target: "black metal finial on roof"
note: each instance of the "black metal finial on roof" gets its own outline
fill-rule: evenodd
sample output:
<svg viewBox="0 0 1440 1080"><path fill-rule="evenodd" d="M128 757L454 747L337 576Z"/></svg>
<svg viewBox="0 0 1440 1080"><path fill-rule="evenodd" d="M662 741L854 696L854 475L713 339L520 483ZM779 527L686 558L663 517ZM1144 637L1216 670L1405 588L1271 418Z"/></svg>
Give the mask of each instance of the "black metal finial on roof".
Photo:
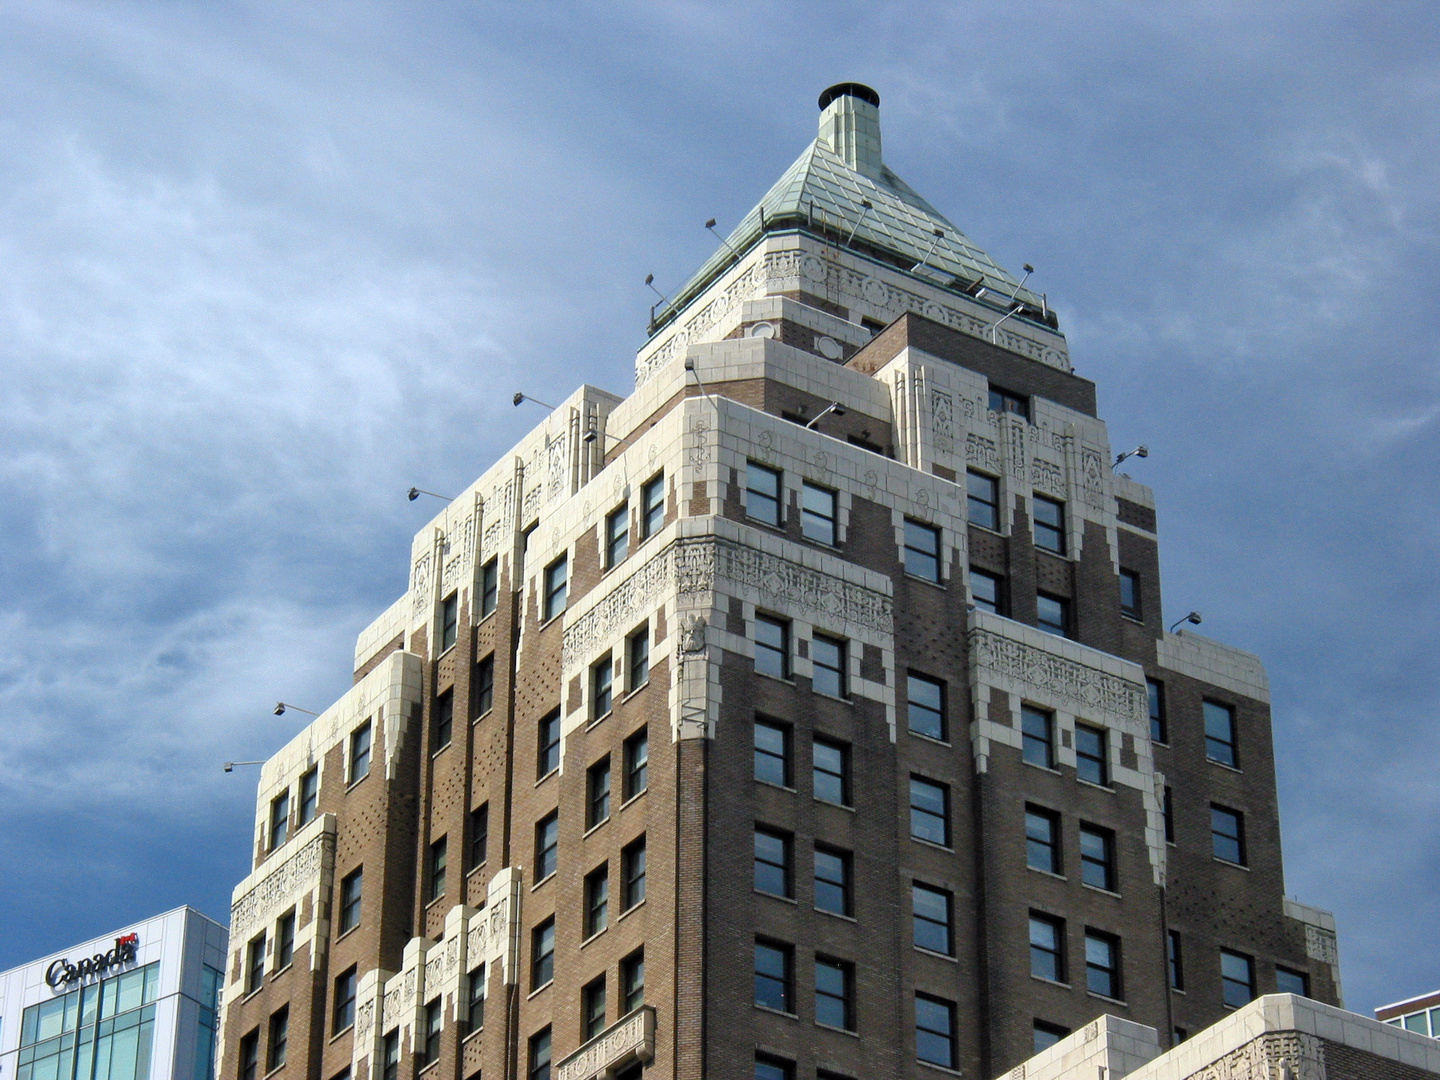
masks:
<svg viewBox="0 0 1440 1080"><path fill-rule="evenodd" d="M878 108L880 104L880 96L875 90L863 84L855 82L846 82L831 86L822 93L819 98L819 108L823 110L838 97L845 96L854 96Z"/></svg>

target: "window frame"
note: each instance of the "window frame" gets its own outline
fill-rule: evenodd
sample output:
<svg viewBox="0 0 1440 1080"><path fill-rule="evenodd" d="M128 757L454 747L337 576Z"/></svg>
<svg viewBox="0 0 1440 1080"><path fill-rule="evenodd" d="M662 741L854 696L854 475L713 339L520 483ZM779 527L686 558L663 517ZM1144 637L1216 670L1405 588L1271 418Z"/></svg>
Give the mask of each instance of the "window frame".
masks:
<svg viewBox="0 0 1440 1080"><path fill-rule="evenodd" d="M909 787L910 835L911 839L935 845L947 849L951 849L951 823L950 822L949 786L911 772ZM942 811L938 813L923 806L917 807L915 799L917 784L924 788L934 789L940 793ZM928 818L939 818L941 825L942 842L916 832L916 816L918 812Z"/></svg>
<svg viewBox="0 0 1440 1080"><path fill-rule="evenodd" d="M318 813L318 766L311 768L301 775L297 788L298 799L297 814L297 831L315 819Z"/></svg>
<svg viewBox="0 0 1440 1080"><path fill-rule="evenodd" d="M643 832L639 837L624 847L621 853L622 875L622 916L645 902L646 895L647 857L646 836Z"/></svg>
<svg viewBox="0 0 1440 1080"><path fill-rule="evenodd" d="M753 642L755 651L755 670L757 674L790 682L792 676L791 647L791 624L790 620L757 611L754 618ZM778 633L779 645L761 639L761 626L770 627ZM770 665L766 664L762 666L762 649L766 657L779 655L778 673L767 669Z"/></svg>
<svg viewBox="0 0 1440 1080"><path fill-rule="evenodd" d="M627 680L627 693L633 693L648 684L650 675L650 629L648 622L638 630L632 633L626 638L625 653Z"/></svg>
<svg viewBox="0 0 1440 1080"><path fill-rule="evenodd" d="M797 1015L795 1007L794 958L794 945L758 935L755 939L753 965L754 991L752 1000L755 1006L789 1015ZM779 958L780 973L776 974L768 969L762 970L762 949L766 954L765 959L768 964L772 956ZM768 990L771 984L778 988L778 1005L770 1003L774 998L762 994L762 979Z"/></svg>
<svg viewBox="0 0 1440 1080"><path fill-rule="evenodd" d="M917 1060L928 1064L955 1071L957 1064L956 1027L957 1010L955 1002L920 991L915 991L915 1028ZM921 1019L922 1011L919 1004L923 1001L943 1011L948 1020L944 1030L927 1026ZM922 1033L944 1043L947 1053L945 1060L927 1056L922 1051Z"/></svg>
<svg viewBox="0 0 1440 1080"><path fill-rule="evenodd" d="M467 851L469 858L469 869L472 870L488 862L488 800L479 806L471 809L468 820L469 830L469 843Z"/></svg>
<svg viewBox="0 0 1440 1080"><path fill-rule="evenodd" d="M1058 812L1030 803L1025 804L1026 867L1058 876L1063 876L1063 857L1061 836L1061 819ZM1044 824L1046 837L1036 836L1031 821ZM1036 855L1044 853L1043 865L1037 864Z"/></svg>
<svg viewBox="0 0 1440 1080"><path fill-rule="evenodd" d="M1119 574L1120 611L1122 617L1138 622L1144 622L1143 611L1142 581L1140 572L1121 567ZM1127 590L1129 595L1127 604Z"/></svg>
<svg viewBox="0 0 1440 1080"><path fill-rule="evenodd" d="M559 837L558 810L553 810L535 823L535 861L534 865L535 883L537 885L553 876L558 871L558 843ZM553 827L553 835L549 832Z"/></svg>
<svg viewBox="0 0 1440 1080"><path fill-rule="evenodd" d="M810 655L812 667L812 691L843 700L848 698L849 684L848 672L849 640L817 632L812 635ZM819 654L822 648L833 651L833 663L821 662ZM822 681L821 671L830 673L823 679L825 686L819 685Z"/></svg>
<svg viewBox="0 0 1440 1080"><path fill-rule="evenodd" d="M803 538L832 548L839 547L839 496L836 490L812 482L807 479L802 481L801 501L801 534ZM810 507L810 498L812 492L829 503L829 515ZM812 534L811 524L812 520L819 522Z"/></svg>
<svg viewBox="0 0 1440 1080"><path fill-rule="evenodd" d="M792 761L792 730L789 724L784 724L767 717L756 716L753 722L752 735L752 777L755 781L781 787L788 790L793 790ZM761 776L759 766L762 755L768 762L778 759L780 763L782 782L777 784L774 780ZM781 738L781 751L778 755L771 749L761 747L757 736L761 729L771 732L778 732Z"/></svg>
<svg viewBox="0 0 1440 1080"><path fill-rule="evenodd" d="M485 1003L488 993L486 964L482 962L476 967L471 969L467 976L467 1020L468 1030L472 1032L483 1029L484 1021Z"/></svg>
<svg viewBox="0 0 1440 1080"><path fill-rule="evenodd" d="M620 963L621 1003L625 1008L624 1015L628 1015L644 1005L645 973L645 963L644 946L623 957Z"/></svg>
<svg viewBox="0 0 1440 1080"><path fill-rule="evenodd" d="M1221 947L1220 956L1222 999L1223 1006L1228 1009L1239 1009L1255 999L1257 990L1256 981L1255 962L1252 956ZM1243 983L1226 971L1226 959L1238 961L1246 966L1247 980ZM1231 986L1243 986L1247 995L1244 1001L1232 1000Z"/></svg>
<svg viewBox="0 0 1440 1080"><path fill-rule="evenodd" d="M1066 529L1066 502L1032 491L1032 530L1035 548L1063 558L1068 556ZM1045 507L1045 518L1041 513L1041 506ZM1056 520L1051 520L1052 513Z"/></svg>
<svg viewBox="0 0 1440 1080"><path fill-rule="evenodd" d="M269 852L273 852L289 839L290 793L288 786L271 800L269 819Z"/></svg>
<svg viewBox="0 0 1440 1080"><path fill-rule="evenodd" d="M1004 599L1004 577L991 571L985 570L972 564L968 572L968 581L972 606L1003 617L1007 609ZM993 599L989 597L982 599L976 587L977 579L990 583L993 589Z"/></svg>
<svg viewBox="0 0 1440 1080"><path fill-rule="evenodd" d="M793 848L793 835L777 828L757 823L753 829L752 887L757 893L788 899L794 899ZM761 880L777 874L781 891L765 887ZM762 852L762 837L765 842L778 846L778 863L775 858L777 851L773 849Z"/></svg>
<svg viewBox="0 0 1440 1080"><path fill-rule="evenodd" d="M1031 418L1031 409L1032 395L1023 395L1007 389L990 384L988 388L988 410L1003 415L1018 415L1028 423Z"/></svg>
<svg viewBox="0 0 1440 1080"><path fill-rule="evenodd" d="M549 1080L553 1072L553 1056L552 1027L548 1024L529 1037L528 1044L527 1080Z"/></svg>
<svg viewBox="0 0 1440 1080"><path fill-rule="evenodd" d="M1079 827L1081 880L1084 885L1114 894L1119 891L1116 861L1116 836L1114 831L1088 822L1081 822ZM1099 856L1092 850L1087 852L1087 838L1092 844L1099 843ZM1092 881L1092 876L1099 878Z"/></svg>
<svg viewBox="0 0 1440 1080"><path fill-rule="evenodd" d="M498 587L499 583L498 562L498 556L493 556L482 565L480 577L480 609L481 621L493 614L498 606Z"/></svg>
<svg viewBox="0 0 1440 1080"><path fill-rule="evenodd" d="M453 733L454 703L454 690L453 686L436 697L432 721L431 739L432 743L432 754L440 752L451 744Z"/></svg>
<svg viewBox="0 0 1440 1080"><path fill-rule="evenodd" d="M1066 941L1066 924L1064 919L1040 911L1030 910L1028 918L1030 970L1031 977L1067 986ZM1048 931L1053 941L1048 945L1042 941L1037 942L1037 928ZM1054 974L1046 974L1047 967Z"/></svg>
<svg viewBox="0 0 1440 1080"><path fill-rule="evenodd" d="M369 774L373 750L373 734L372 721L368 719L351 731L348 742L349 756L347 771L347 786L351 786L366 778Z"/></svg>
<svg viewBox="0 0 1440 1080"><path fill-rule="evenodd" d="M948 742L948 718L947 685L944 681L913 670L906 670L907 687L907 730L912 734L942 742ZM933 705L926 701L917 700L915 692L917 685L933 689L938 700L938 705ZM934 716L934 730L925 730L915 725L917 708L925 716Z"/></svg>
<svg viewBox="0 0 1440 1080"><path fill-rule="evenodd" d="M292 907L277 919L275 935L274 970L278 972L290 966L293 961L296 921L296 909Z"/></svg>
<svg viewBox="0 0 1440 1080"><path fill-rule="evenodd" d="M1035 1018L1032 1023L1032 1051L1037 1054L1042 1052L1070 1035L1071 1031L1062 1026ZM1042 1035L1045 1041L1042 1046Z"/></svg>
<svg viewBox="0 0 1440 1080"><path fill-rule="evenodd" d="M1147 708L1149 713L1151 741L1161 745L1169 745L1168 718L1166 706L1165 683L1161 680L1147 677Z"/></svg>
<svg viewBox="0 0 1440 1080"><path fill-rule="evenodd" d="M532 927L530 938L530 990L532 994L553 982L555 974L556 934L556 918L551 914Z"/></svg>
<svg viewBox="0 0 1440 1080"><path fill-rule="evenodd" d="M612 569L628 558L629 550L630 518L630 508L627 501L611 511L605 517L604 532L605 569ZM622 526L617 532L615 527L617 523Z"/></svg>
<svg viewBox="0 0 1440 1080"><path fill-rule="evenodd" d="M267 1074L281 1068L286 1064L288 1053L288 1033L289 1007L288 1002L270 1014L267 1027L266 1054L266 1068Z"/></svg>
<svg viewBox="0 0 1440 1080"><path fill-rule="evenodd" d="M244 992L246 997L263 986L266 969L265 953L268 937L267 931L263 931L249 940L246 947L246 962Z"/></svg>
<svg viewBox="0 0 1440 1080"><path fill-rule="evenodd" d="M744 510L747 519L775 528L784 528L785 491L783 470L749 459L746 464L746 472L744 494ZM773 493L753 486L758 475L773 479L774 489ZM756 511L767 508L774 512L768 514Z"/></svg>
<svg viewBox="0 0 1440 1080"><path fill-rule="evenodd" d="M952 891L914 879L911 881L912 919L912 945L916 948L941 955L953 957L955 953L954 898ZM921 914L916 904L916 893L926 893L938 898L943 903L944 917L943 922L928 914ZM935 949L917 940L921 921L929 927L942 927L945 949Z"/></svg>
<svg viewBox="0 0 1440 1080"><path fill-rule="evenodd" d="M1207 761L1234 769L1239 769L1237 709L1232 705L1206 698L1202 700L1202 713L1205 748ZM1212 720L1224 723L1227 731L1212 733Z"/></svg>
<svg viewBox="0 0 1440 1080"><path fill-rule="evenodd" d="M457 588L440 601L439 636L440 651L436 655L442 655L456 645L458 638L459 596Z"/></svg>
<svg viewBox="0 0 1440 1080"><path fill-rule="evenodd" d="M849 918L854 918L853 889L853 854L843 849L816 841L813 847L813 902L816 910ZM838 868L838 879L822 875L821 858L832 860ZM821 903L822 892L832 890L839 895L839 909Z"/></svg>
<svg viewBox="0 0 1440 1080"><path fill-rule="evenodd" d="M1177 929L1167 929L1167 976L1170 989L1183 992L1185 988L1183 946L1182 934Z"/></svg>
<svg viewBox="0 0 1440 1080"><path fill-rule="evenodd" d="M607 1027L606 1021L608 1006L607 997L606 977L603 973L582 987L581 998L582 1045L599 1036Z"/></svg>
<svg viewBox="0 0 1440 1080"><path fill-rule="evenodd" d="M1086 926L1085 935L1086 992L1117 1001L1124 1000L1121 943L1119 936ZM1100 963L1097 958L1102 948L1109 963ZM1097 952L1092 956L1092 943Z"/></svg>
<svg viewBox="0 0 1440 1080"><path fill-rule="evenodd" d="M1025 763L1052 771L1056 768L1055 716L1053 712L1022 703L1021 708L1022 758ZM1032 730L1033 724L1026 723L1037 719L1043 724L1043 736ZM1032 748L1043 750L1043 761L1033 760Z"/></svg>
<svg viewBox="0 0 1440 1080"><path fill-rule="evenodd" d="M355 1021L358 981L358 966L352 965L335 977L331 1014L331 1031L333 1037L352 1027Z"/></svg>
<svg viewBox="0 0 1440 1080"><path fill-rule="evenodd" d="M636 797L648 790L648 725L644 725L627 737L622 746L624 772L623 777L623 798L622 805L627 804Z"/></svg>
<svg viewBox="0 0 1440 1080"><path fill-rule="evenodd" d="M817 953L814 958L815 996L814 1008L816 1025L853 1033L856 1029L855 1016L855 974L853 962ZM821 1019L822 997L828 1002L838 1002L841 1022L837 1025ZM839 993L830 987L822 988L822 970L827 973L835 973L839 978Z"/></svg>
<svg viewBox="0 0 1440 1080"><path fill-rule="evenodd" d="M614 665L613 654L608 653L590 666L591 713L590 722L595 723L609 716L613 710L614 700Z"/></svg>
<svg viewBox="0 0 1440 1080"><path fill-rule="evenodd" d="M586 940L608 929L609 873L609 864L607 860L586 875L583 884L583 939Z"/></svg>
<svg viewBox="0 0 1440 1080"><path fill-rule="evenodd" d="M1077 722L1074 731L1074 748L1076 760L1076 775L1078 780L1108 789L1111 785L1111 772L1109 738L1109 729ZM1081 751L1081 734L1095 738L1099 752ZM1092 779L1082 773L1088 772L1099 779ZM1082 770L1082 762L1088 767Z"/></svg>
<svg viewBox="0 0 1440 1080"><path fill-rule="evenodd" d="M644 483L641 489L640 522L643 542L663 530L666 508L665 475L663 470Z"/></svg>
<svg viewBox="0 0 1440 1080"><path fill-rule="evenodd" d="M568 604L568 551L547 564L542 572L542 612L541 625L545 625L564 612Z"/></svg>
<svg viewBox="0 0 1440 1080"><path fill-rule="evenodd" d="M1070 599L1043 592L1037 592L1036 623L1038 629L1070 640L1073 636L1073 607ZM1046 613L1042 605L1042 601L1056 606L1059 616L1058 620L1046 618Z"/></svg>
<svg viewBox="0 0 1440 1080"><path fill-rule="evenodd" d="M849 744L818 736L812 740L812 797L827 804L848 807L853 806L850 777L850 749ZM827 784L832 782L838 786L841 800L837 802L819 794L819 787L816 783L817 776L832 778ZM822 747L829 751L834 751L839 757L839 772L820 766L818 751Z"/></svg>
<svg viewBox="0 0 1440 1080"><path fill-rule="evenodd" d="M475 667L474 694L475 699L474 718L478 719L488 714L494 708L495 676L494 652L478 660Z"/></svg>
<svg viewBox="0 0 1440 1080"><path fill-rule="evenodd" d="M448 834L440 837L430 843L427 854L426 876L427 880L427 905L443 899L447 890L448 848Z"/></svg>
<svg viewBox="0 0 1440 1080"><path fill-rule="evenodd" d="M611 754L607 754L587 768L586 789L586 831L595 828L609 820L611 815L612 781Z"/></svg>
<svg viewBox="0 0 1440 1080"><path fill-rule="evenodd" d="M537 782L557 772L560 768L562 735L561 709L557 708L544 715L537 723L536 759L537 763Z"/></svg>
<svg viewBox="0 0 1440 1080"><path fill-rule="evenodd" d="M1242 867L1247 866L1246 855L1244 812L1212 802L1210 805L1211 819L1212 857L1228 864ZM1216 827L1218 817L1227 817L1234 823L1235 829L1233 834L1219 831ZM1232 850L1228 845L1233 845L1235 859L1221 852L1219 843L1223 840L1227 842L1226 850Z"/></svg>
<svg viewBox="0 0 1440 1080"><path fill-rule="evenodd" d="M998 478L974 469L966 469L966 491L967 523L998 534L1000 530L1000 487ZM976 492L976 482L984 484L987 490ZM977 509L980 516L987 520L977 520Z"/></svg>
<svg viewBox="0 0 1440 1080"><path fill-rule="evenodd" d="M1310 997L1310 980L1309 973L1278 964L1275 966L1276 982L1276 992L1296 994L1303 997ZM1285 989L1281 983L1286 977L1298 981L1299 989Z"/></svg>
<svg viewBox="0 0 1440 1080"><path fill-rule="evenodd" d="M341 936L360 926L363 919L363 864L341 879L341 891L340 916L337 923Z"/></svg>
<svg viewBox="0 0 1440 1080"><path fill-rule="evenodd" d="M908 517L903 518L903 534L902 563L906 577L939 585L944 584L943 531L937 526ZM934 541L934 550L929 551L914 545L911 540L923 535ZM934 565L933 575L921 572L921 560L926 560ZM909 554L913 552L915 557L913 563Z"/></svg>

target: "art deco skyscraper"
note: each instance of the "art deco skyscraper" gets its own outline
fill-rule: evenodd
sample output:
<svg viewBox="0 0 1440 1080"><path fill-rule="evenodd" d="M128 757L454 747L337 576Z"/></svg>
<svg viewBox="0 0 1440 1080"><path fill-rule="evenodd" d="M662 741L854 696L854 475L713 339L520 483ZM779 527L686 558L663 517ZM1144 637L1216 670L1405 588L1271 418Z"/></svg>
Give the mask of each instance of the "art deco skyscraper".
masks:
<svg viewBox="0 0 1440 1080"><path fill-rule="evenodd" d="M254 872L235 889L222 1074L245 1080L269 1073L278 1031L288 1075L331 1078L766 1078L992 1077L1105 1011L1183 1036L1277 986L1333 1002L1340 996L1332 920L1285 899L1266 678L1257 658L1162 622L1155 504L1150 489L1116 473L1092 383L1075 375L1054 313L883 164L876 93L847 83L821 95L820 134L672 302L657 310L627 398L584 385L416 535L405 593L359 637L354 687L263 767L255 826Z"/></svg>

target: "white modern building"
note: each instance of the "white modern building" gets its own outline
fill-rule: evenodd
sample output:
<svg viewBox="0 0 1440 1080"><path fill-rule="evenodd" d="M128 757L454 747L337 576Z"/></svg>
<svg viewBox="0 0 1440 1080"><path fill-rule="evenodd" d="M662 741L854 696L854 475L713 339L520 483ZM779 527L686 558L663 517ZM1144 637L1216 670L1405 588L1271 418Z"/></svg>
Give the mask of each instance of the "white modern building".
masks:
<svg viewBox="0 0 1440 1080"><path fill-rule="evenodd" d="M0 973L0 1080L214 1080L218 1009L228 935L226 927L190 908L184 906Z"/></svg>

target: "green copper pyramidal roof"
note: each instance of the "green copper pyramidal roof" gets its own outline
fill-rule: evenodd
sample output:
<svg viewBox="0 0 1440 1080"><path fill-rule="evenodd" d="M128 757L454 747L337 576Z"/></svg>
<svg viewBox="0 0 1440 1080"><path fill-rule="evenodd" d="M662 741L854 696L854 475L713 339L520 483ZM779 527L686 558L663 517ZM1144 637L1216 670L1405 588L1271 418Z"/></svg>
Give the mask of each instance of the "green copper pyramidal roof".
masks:
<svg viewBox="0 0 1440 1080"><path fill-rule="evenodd" d="M1011 297L1039 312L1043 301L1000 266L882 162L877 93L853 82L830 88L821 98L820 133L669 304L656 311L656 330L680 311L730 264L772 229L802 227L860 251L874 254L935 284L974 293L984 286L1002 302Z"/></svg>

